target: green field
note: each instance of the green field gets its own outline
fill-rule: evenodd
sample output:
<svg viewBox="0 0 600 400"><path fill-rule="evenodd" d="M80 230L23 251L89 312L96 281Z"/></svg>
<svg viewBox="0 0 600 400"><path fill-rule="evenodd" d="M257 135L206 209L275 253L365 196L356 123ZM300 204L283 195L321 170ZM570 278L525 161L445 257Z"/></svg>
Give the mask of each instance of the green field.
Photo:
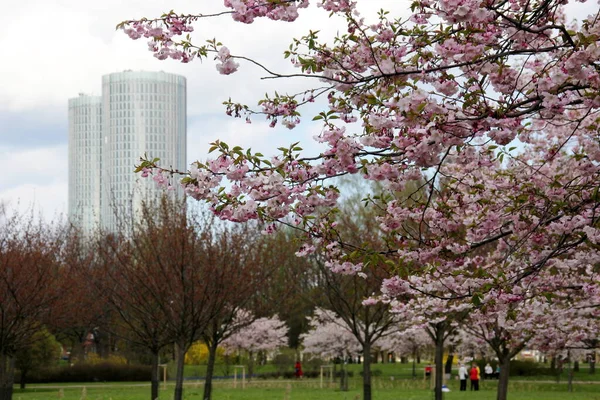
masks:
<svg viewBox="0 0 600 400"><path fill-rule="evenodd" d="M347 364L346 369L354 374L349 380L349 392L340 392L336 383L330 384L325 376L324 388L320 388L320 378L295 380L255 378L246 384L246 389L241 389L241 379L237 379L237 388L233 388L233 379L216 379L213 400L360 400L362 396L362 379L360 375L362 364ZM573 392L568 392L566 370L560 377L560 383L556 384L556 376L512 376L509 391L509 400L600 400L600 373L590 375L585 365L573 376ZM76 400L150 400L150 389L148 383L94 383L92 384L64 384L30 385L23 391L16 389L13 400L42 400L55 399ZM433 394L428 382L423 379L424 363L416 367L417 379L412 380L412 364L390 363L372 365L373 377L373 400L433 400ZM482 381L480 392L459 392L455 368L452 378L446 383L452 391L443 395L445 400L469 399L474 400L495 400L497 380ZM186 383L184 399L189 400L201 400L203 393L203 382L192 378L205 375L205 366L186 366ZM256 373L273 373L277 371L292 370L292 365L279 365L268 364L254 368ZM160 400L172 400L173 383L169 382L167 390L161 390ZM215 372L219 375L233 374L232 366L218 365ZM305 370L317 370L316 364L311 366L307 362Z"/></svg>
<svg viewBox="0 0 600 400"><path fill-rule="evenodd" d="M232 380L223 380L216 382L213 399L220 400L359 400L361 396L360 380L354 377L350 382L350 391L341 393L334 385L321 389L319 379L295 381L279 380L273 381L255 380L246 384L246 388L242 389L238 380L238 387L234 389ZM59 385L32 385L24 391L16 390L13 399L18 400L46 400L50 399L83 400L149 400L149 384L95 384L85 385L85 397L82 385L66 385L59 389ZM600 384L590 383L574 384L574 392L568 393L566 383L559 384L527 381L510 383L509 398L515 400L600 400ZM373 387L375 400L432 400L432 392L424 380L391 380L387 378L376 378ZM495 400L495 382L487 381L482 382L482 389L478 392L458 392L458 382L453 381L448 383L451 392L443 394L446 400L462 399ZM187 382L184 398L190 400L201 399L203 387L201 382ZM171 400L173 387L171 383L166 390L161 390L161 400Z"/></svg>
<svg viewBox="0 0 600 400"><path fill-rule="evenodd" d="M392 363L378 363L372 365L373 375L383 378L408 379L412 379L412 364ZM587 364L583 364L580 368L580 372L574 372L574 381L579 382L596 381L600 382L600 370L595 374L588 374ZM255 366L255 374L268 373L272 373L278 370L282 370L293 371L293 364L286 366L278 366L270 364L259 366ZM188 377L201 377L205 376L206 370L206 365L188 365L185 369L185 375ZM555 381L557 377L552 375L538 375L536 376L515 376L510 378L517 380ZM217 364L215 370L215 375L233 375L233 370L231 366L227 367L225 365ZM346 368L356 376L358 376L362 370L362 364L347 364ZM416 364L416 373L418 378L423 378L425 363ZM567 381L567 372L566 367L560 376L560 382ZM169 369L170 376L174 376L175 370L175 366L170 364ZM318 365L317 367L305 365L304 370L319 370ZM458 366L455 365L453 371L453 379L457 376ZM335 367L339 370L339 365Z"/></svg>

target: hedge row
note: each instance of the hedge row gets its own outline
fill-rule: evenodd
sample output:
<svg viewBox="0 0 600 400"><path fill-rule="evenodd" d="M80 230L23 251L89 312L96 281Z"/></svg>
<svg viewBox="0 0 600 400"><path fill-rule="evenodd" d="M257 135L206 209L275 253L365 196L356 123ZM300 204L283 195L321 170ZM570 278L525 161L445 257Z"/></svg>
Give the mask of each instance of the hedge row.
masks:
<svg viewBox="0 0 600 400"><path fill-rule="evenodd" d="M510 376L536 376L543 375L548 376L555 375L556 371L552 371L549 365L541 364L531 361L525 360L512 360L510 364Z"/></svg>
<svg viewBox="0 0 600 400"><path fill-rule="evenodd" d="M295 372L291 371L287 371L283 372L278 371L276 372L271 372L267 373L255 374L254 377L260 379L278 379L282 378L285 379L295 379ZM316 378L320 377L320 371L312 370L303 371L303 378ZM351 371L347 371L348 376L351 377L355 374ZM342 372L337 371L335 376L339 378ZM329 376L327 371L325 371L323 376Z"/></svg>
<svg viewBox="0 0 600 400"><path fill-rule="evenodd" d="M551 376L556 374L556 371L552 371L548 364L542 364L529 360L511 360L510 367L509 376ZM484 367L486 362L478 359L477 363L483 375ZM497 366L497 361L490 362L495 371L496 364ZM468 369L470 364L467 364Z"/></svg>
<svg viewBox="0 0 600 400"><path fill-rule="evenodd" d="M150 381L151 377L151 366L118 364L102 363L98 364L77 364L73 366L68 366L56 367L31 371L27 376L27 383L81 382L107 382L130 381ZM15 382L20 382L20 375L18 371L15 377Z"/></svg>

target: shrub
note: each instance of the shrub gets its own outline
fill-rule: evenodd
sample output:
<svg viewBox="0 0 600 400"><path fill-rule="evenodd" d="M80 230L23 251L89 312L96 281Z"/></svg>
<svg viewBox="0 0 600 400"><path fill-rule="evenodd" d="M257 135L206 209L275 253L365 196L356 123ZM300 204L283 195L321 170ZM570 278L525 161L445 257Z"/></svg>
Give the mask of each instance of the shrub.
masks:
<svg viewBox="0 0 600 400"><path fill-rule="evenodd" d="M351 371L346 370L346 373L348 377L353 377L354 373L355 372ZM341 376L341 371L336 371L334 375L336 378L340 378Z"/></svg>
<svg viewBox="0 0 600 400"><path fill-rule="evenodd" d="M315 356L308 356L310 357L305 357L303 361L303 367L308 370L319 370L322 365L328 365L332 363Z"/></svg>
<svg viewBox="0 0 600 400"><path fill-rule="evenodd" d="M296 356L295 351L285 349L273 357L272 363L275 367L278 372L282 372L293 371L296 360Z"/></svg>
<svg viewBox="0 0 600 400"><path fill-rule="evenodd" d="M128 363L127 359L123 356L114 354L109 355L107 358L101 358L97 353L92 353L87 356L85 363L88 364L104 364L106 363L114 365L124 365Z"/></svg>
<svg viewBox="0 0 600 400"><path fill-rule="evenodd" d="M266 379L264 380L271 379L279 379L282 375L281 373L277 371L278 372L269 372L265 373L255 374L254 377L260 379Z"/></svg>
<svg viewBox="0 0 600 400"><path fill-rule="evenodd" d="M373 369L375 370L371 370L371 376L374 377L378 377L383 375L383 372L379 369ZM364 374L362 370L359 372L361 377L362 376L364 375Z"/></svg>
<svg viewBox="0 0 600 400"><path fill-rule="evenodd" d="M282 372L276 371L278 372L269 372L257 374L254 375L255 378L260 379L270 380L283 378L284 379L296 379L294 371L288 371ZM303 378L317 378L320 376L320 372L315 370L310 370L306 371L303 371ZM349 376L353 376L350 373Z"/></svg>
<svg viewBox="0 0 600 400"><path fill-rule="evenodd" d="M529 360L511 360L510 365L510 376L527 376L548 375L552 375L549 368L542 367L537 363L533 361Z"/></svg>
<svg viewBox="0 0 600 400"><path fill-rule="evenodd" d="M201 342L197 342L193 344L185 355L185 361L184 361L186 365L195 365L206 364L208 361L208 357L209 353L207 345ZM216 361L218 363L223 363L224 349L219 347L217 348Z"/></svg>

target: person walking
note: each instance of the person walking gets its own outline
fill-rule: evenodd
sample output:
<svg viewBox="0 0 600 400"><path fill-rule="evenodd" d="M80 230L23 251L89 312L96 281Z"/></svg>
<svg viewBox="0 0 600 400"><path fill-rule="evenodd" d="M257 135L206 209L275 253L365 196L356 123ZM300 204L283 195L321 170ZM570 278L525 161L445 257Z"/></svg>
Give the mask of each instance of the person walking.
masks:
<svg viewBox="0 0 600 400"><path fill-rule="evenodd" d="M425 378L428 379L430 378L432 373L432 369L431 365L427 364L425 368Z"/></svg>
<svg viewBox="0 0 600 400"><path fill-rule="evenodd" d="M479 389L480 370L477 364L473 363L469 375L470 375L471 385L471 391L478 391Z"/></svg>
<svg viewBox="0 0 600 400"><path fill-rule="evenodd" d="M465 365L461 363L458 374L460 382L460 391L466 391L467 381L467 369Z"/></svg>
<svg viewBox="0 0 600 400"><path fill-rule="evenodd" d="M303 373L300 361L298 360L295 365L295 376L297 379L301 379L303 377Z"/></svg>

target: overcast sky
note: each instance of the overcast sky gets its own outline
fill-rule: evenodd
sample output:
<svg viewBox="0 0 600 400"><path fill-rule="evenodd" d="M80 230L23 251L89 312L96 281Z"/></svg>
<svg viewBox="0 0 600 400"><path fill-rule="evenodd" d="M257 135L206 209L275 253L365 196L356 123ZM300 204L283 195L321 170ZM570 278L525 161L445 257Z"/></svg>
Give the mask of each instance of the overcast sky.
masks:
<svg viewBox="0 0 600 400"><path fill-rule="evenodd" d="M121 20L157 16L172 9L177 12L194 13L209 13L223 10L221 0L100 0L21 0L4 3L0 17L0 46L3 50L0 62L0 200L22 210L33 207L48 219L67 211L68 179L67 164L68 132L67 101L79 93L101 94L101 75L128 69L137 70L160 70L185 75L188 83L188 162L206 157L209 142L219 138L228 143L249 147L270 154L278 147L300 140L306 150L317 151L310 139L319 132L319 126L311 123L291 131L284 128L270 129L259 116L250 124L225 116L222 102L228 98L252 105L266 92L274 90L292 93L304 87L306 80L290 82L260 80L261 73L256 67L242 64L239 72L228 77L219 75L212 60L182 64L172 60L158 61L147 50L146 39L134 41L114 28ZM328 20L326 13L311 6L310 10L301 10L301 16L296 23L261 21L251 25L235 24L229 16L199 21L193 34L199 41L215 37L229 47L232 54L250 56L278 71L291 72L291 67L281 56L293 38L307 33L309 29L320 30L323 37L330 37L343 28L343 20ZM402 0L357 0L364 15L373 16L379 8L392 9L395 15L408 10L411 2ZM312 114L308 111L304 116L305 121L312 119ZM579 9L579 13L591 6L594 2Z"/></svg>

